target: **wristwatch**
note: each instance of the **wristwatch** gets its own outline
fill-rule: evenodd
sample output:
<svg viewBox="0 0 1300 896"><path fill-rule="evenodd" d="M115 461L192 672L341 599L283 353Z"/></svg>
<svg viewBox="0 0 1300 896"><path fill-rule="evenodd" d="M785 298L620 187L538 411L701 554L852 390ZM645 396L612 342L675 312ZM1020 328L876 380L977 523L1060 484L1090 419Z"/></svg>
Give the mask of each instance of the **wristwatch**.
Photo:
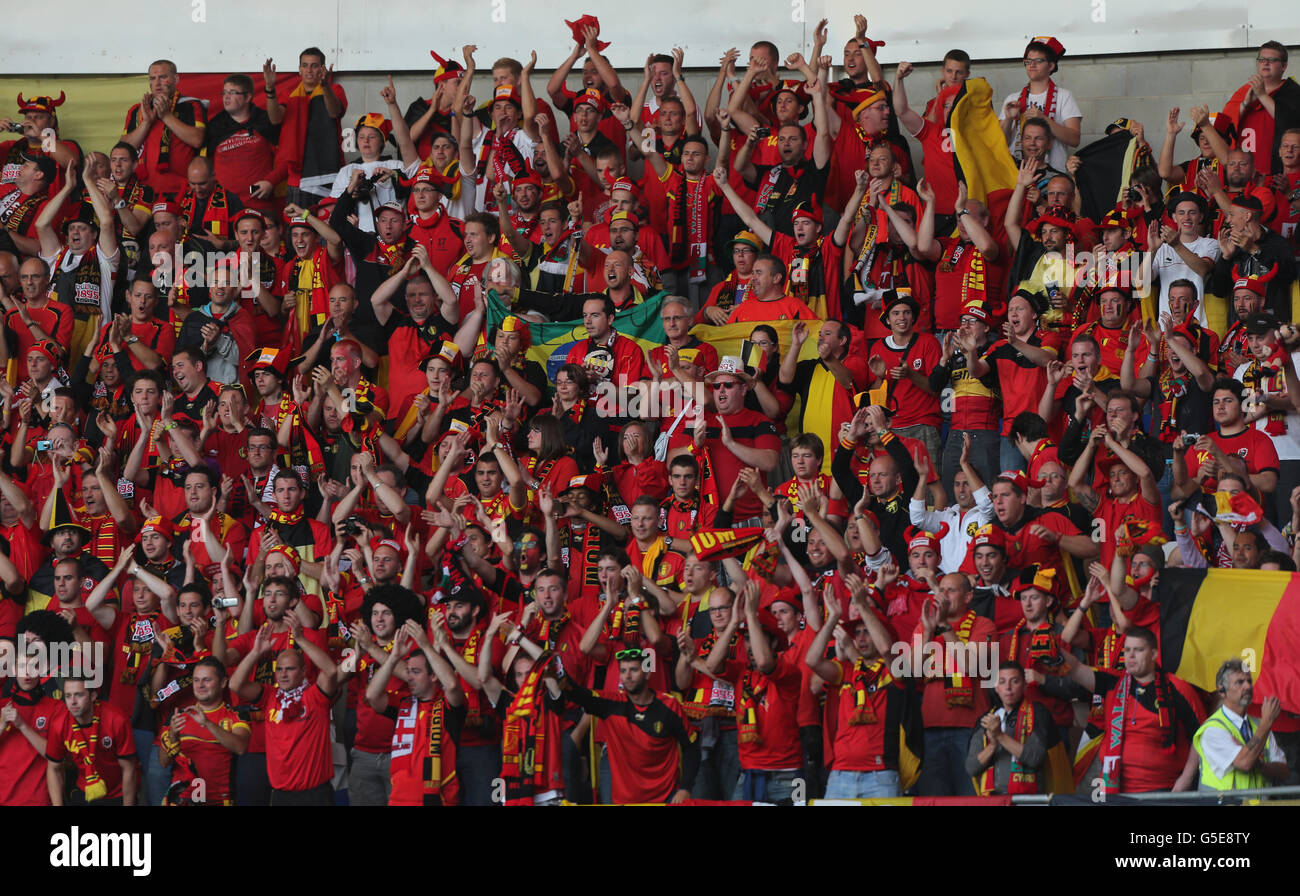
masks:
<svg viewBox="0 0 1300 896"><path fill-rule="evenodd" d="M120 210L126 207L126 201L120 197L116 201L113 206L115 210Z"/></svg>

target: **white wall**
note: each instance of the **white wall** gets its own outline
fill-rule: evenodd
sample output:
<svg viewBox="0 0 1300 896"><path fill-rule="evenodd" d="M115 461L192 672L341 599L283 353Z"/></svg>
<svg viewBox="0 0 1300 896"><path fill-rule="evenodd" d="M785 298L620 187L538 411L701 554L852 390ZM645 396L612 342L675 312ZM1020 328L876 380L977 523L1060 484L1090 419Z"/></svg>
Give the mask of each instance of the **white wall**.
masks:
<svg viewBox="0 0 1300 896"><path fill-rule="evenodd" d="M614 65L639 70L648 52L684 46L690 65L712 65L726 48L766 38L776 42L782 54L807 48L813 26L823 16L831 18L830 51L837 59L852 29L852 14L870 6L871 37L887 40L882 62L935 60L957 45L981 59L1017 59L1028 37L1048 32L1060 38L1070 56L1243 48L1270 38L1300 44L1300 25L1289 4L1274 0L1177 0L1135 3L1116 0L1072 0L1050 4L1037 0L997 0L992 4L953 0L868 5L858 0L739 0L735 2L591 0L559 5L537 0L265 0L44 0L38 3L7 2L6 44L0 72L16 75L49 72L111 74L143 72L152 59L170 56L186 71L224 71L256 69L269 53L283 69L296 65L296 53L312 43L324 49L340 71L429 71L431 47L446 56L467 42L477 42L484 64L501 55L524 56L529 48L539 51L539 70L551 70L573 46L563 19L589 12L600 17Z"/></svg>

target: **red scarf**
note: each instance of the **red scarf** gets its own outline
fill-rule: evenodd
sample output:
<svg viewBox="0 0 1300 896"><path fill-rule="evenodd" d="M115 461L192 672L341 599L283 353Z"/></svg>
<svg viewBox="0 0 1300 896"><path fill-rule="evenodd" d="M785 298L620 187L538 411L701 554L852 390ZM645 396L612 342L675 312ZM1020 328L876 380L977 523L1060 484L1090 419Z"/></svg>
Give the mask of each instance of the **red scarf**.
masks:
<svg viewBox="0 0 1300 896"><path fill-rule="evenodd" d="M1010 774L1007 793L1011 795L1028 794L1035 794L1039 792L1037 770L1022 766L1016 757L1012 754ZM1019 743L1025 744L1032 730L1033 715L1032 704L1023 701L1017 708L1014 726L1014 736ZM985 794L995 793L995 772L996 764L991 764L984 774L982 788ZM991 742L989 736L985 733L985 746Z"/></svg>
<svg viewBox="0 0 1300 896"><path fill-rule="evenodd" d="M1056 121L1058 110L1058 94L1056 84L1049 78L1044 105L1041 111L1049 120ZM1018 107L1021 114L1019 119L1023 128L1024 114L1029 108L1028 100L1030 95L1028 83L1022 90L1018 99Z"/></svg>
<svg viewBox="0 0 1300 896"><path fill-rule="evenodd" d="M950 709L957 708L974 707L974 691L973 680L970 676L961 674L954 668L946 678L944 692L947 705ZM968 610L959 623L953 629L961 643L965 643L969 641L977 615L973 610ZM945 651L945 665L949 665L947 651Z"/></svg>

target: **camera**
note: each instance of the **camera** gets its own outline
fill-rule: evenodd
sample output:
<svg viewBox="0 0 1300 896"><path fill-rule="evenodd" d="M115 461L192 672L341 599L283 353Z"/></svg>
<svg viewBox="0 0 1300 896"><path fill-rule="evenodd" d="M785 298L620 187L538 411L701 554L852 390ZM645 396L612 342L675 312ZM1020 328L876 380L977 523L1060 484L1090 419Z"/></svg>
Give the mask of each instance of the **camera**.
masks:
<svg viewBox="0 0 1300 896"><path fill-rule="evenodd" d="M368 203L371 199L374 188L378 180L377 175L372 175L363 178L359 181L355 190L355 196L358 203Z"/></svg>
<svg viewBox="0 0 1300 896"><path fill-rule="evenodd" d="M38 451L48 451L53 443L47 439L37 440L34 448Z"/></svg>
<svg viewBox="0 0 1300 896"><path fill-rule="evenodd" d="M760 127L755 132L756 139L763 139L771 135L771 129L767 127Z"/></svg>
<svg viewBox="0 0 1300 896"><path fill-rule="evenodd" d="M365 530L363 520L359 517L355 516L351 516L344 519L341 524L341 533L355 537L361 536Z"/></svg>
<svg viewBox="0 0 1300 896"><path fill-rule="evenodd" d="M6 128L7 132L18 133L23 133L23 125L21 122L11 121Z"/></svg>
<svg viewBox="0 0 1300 896"><path fill-rule="evenodd" d="M238 603L238 598L230 597L218 597L213 599L212 603L214 607L218 608L229 609L234 608Z"/></svg>
<svg viewBox="0 0 1300 896"><path fill-rule="evenodd" d="M1126 198L1133 203L1141 203L1143 198L1141 192L1134 187L1130 187L1126 192Z"/></svg>

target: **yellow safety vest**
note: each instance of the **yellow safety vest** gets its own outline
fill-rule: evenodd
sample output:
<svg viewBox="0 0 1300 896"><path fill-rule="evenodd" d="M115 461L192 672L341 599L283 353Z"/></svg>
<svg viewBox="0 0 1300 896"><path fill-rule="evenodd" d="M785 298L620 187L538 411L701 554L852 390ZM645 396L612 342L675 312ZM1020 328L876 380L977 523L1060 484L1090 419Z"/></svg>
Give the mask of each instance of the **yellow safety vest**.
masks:
<svg viewBox="0 0 1300 896"><path fill-rule="evenodd" d="M1203 723L1193 736L1193 746L1200 760L1200 789L1217 791L1253 789L1269 786L1268 778L1257 768L1245 773L1231 765L1223 778L1216 777L1203 752L1201 743L1203 735L1211 726L1220 727L1229 732L1236 744L1243 747L1246 742L1239 728L1230 721L1221 707ZM1253 718L1250 723L1256 728L1260 725L1259 720Z"/></svg>

